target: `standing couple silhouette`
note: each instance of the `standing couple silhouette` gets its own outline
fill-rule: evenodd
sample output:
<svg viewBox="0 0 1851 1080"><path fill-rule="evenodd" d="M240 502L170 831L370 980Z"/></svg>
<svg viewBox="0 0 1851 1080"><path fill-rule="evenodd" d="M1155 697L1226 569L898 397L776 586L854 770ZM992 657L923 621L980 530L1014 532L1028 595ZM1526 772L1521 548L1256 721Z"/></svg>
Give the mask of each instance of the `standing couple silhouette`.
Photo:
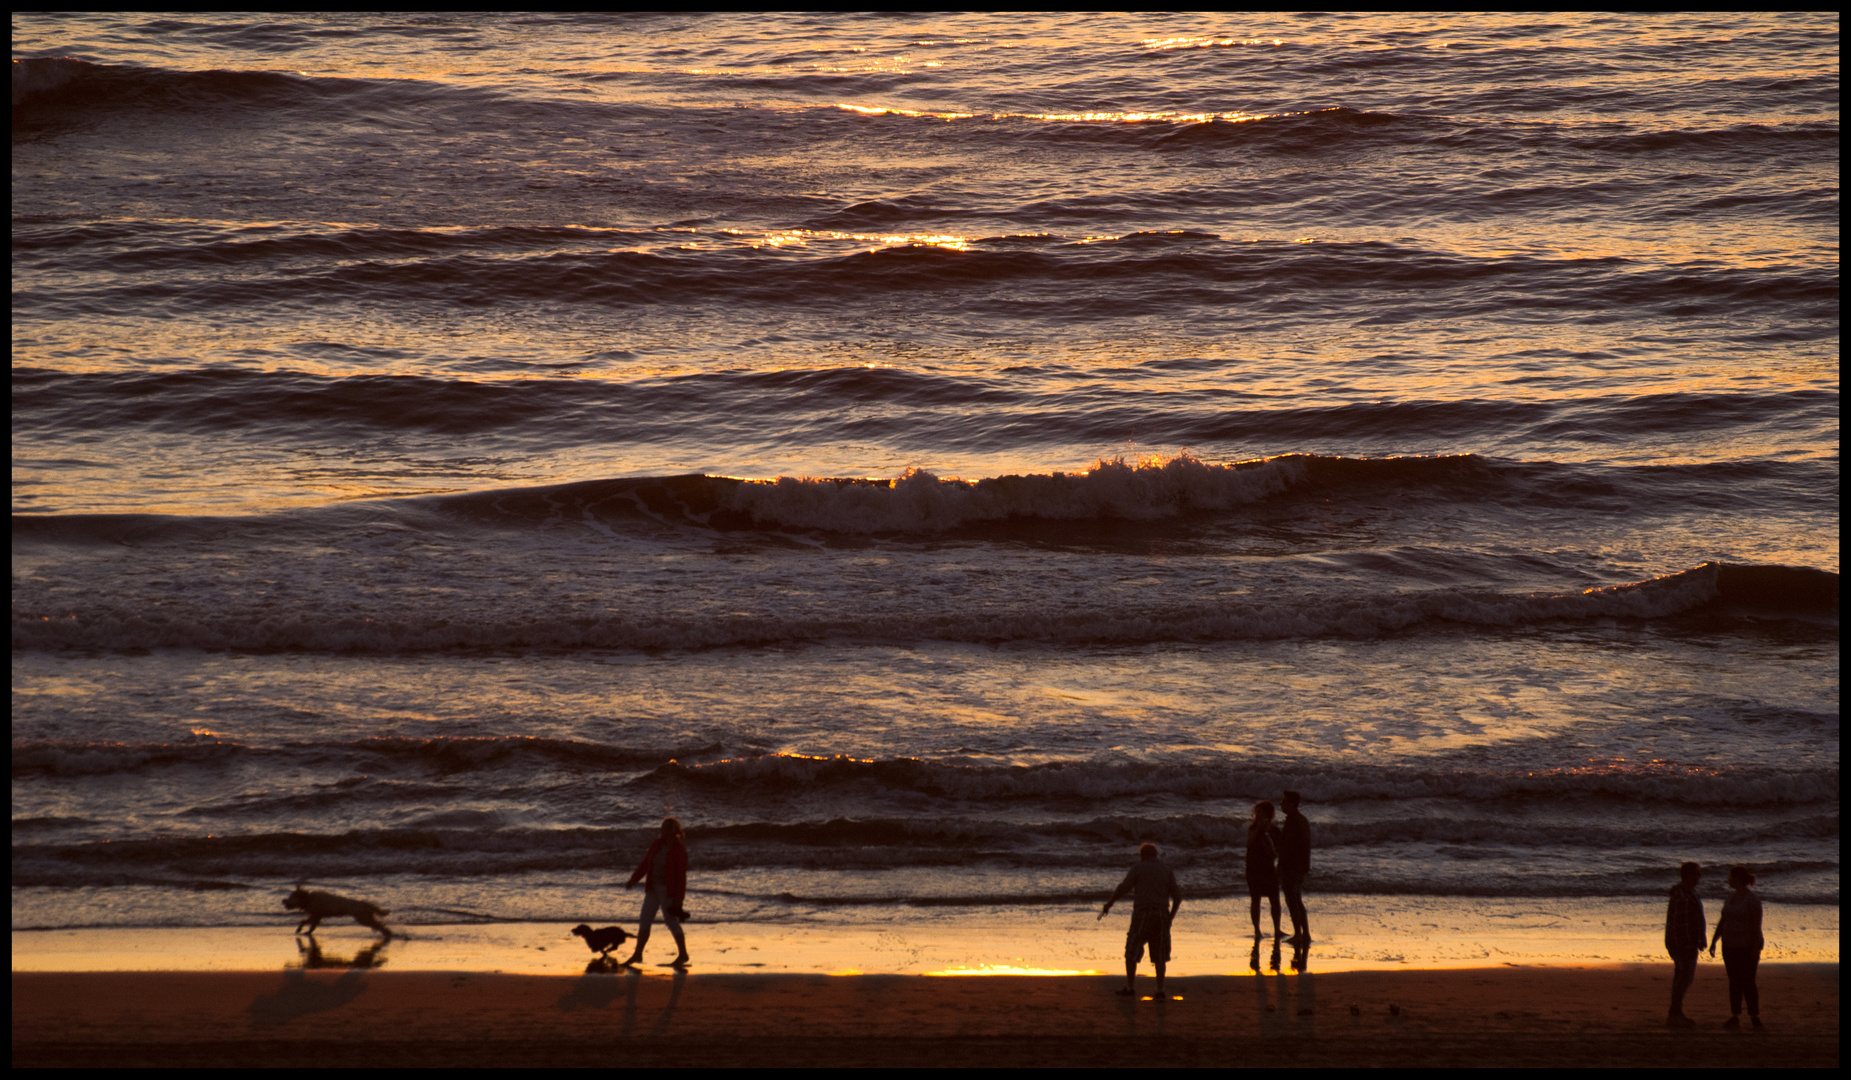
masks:
<svg viewBox="0 0 1851 1080"><path fill-rule="evenodd" d="M1285 791L1282 799L1285 812L1284 826L1274 825L1275 809L1270 800L1256 803L1247 829L1245 874L1251 901L1250 909L1255 939L1261 937L1261 899L1269 897L1275 938L1280 938L1280 899L1282 891L1295 931L1289 940L1302 943L1310 942L1308 918L1303 900L1303 885L1309 870L1310 836L1308 820L1299 812L1301 797L1297 791Z"/></svg>

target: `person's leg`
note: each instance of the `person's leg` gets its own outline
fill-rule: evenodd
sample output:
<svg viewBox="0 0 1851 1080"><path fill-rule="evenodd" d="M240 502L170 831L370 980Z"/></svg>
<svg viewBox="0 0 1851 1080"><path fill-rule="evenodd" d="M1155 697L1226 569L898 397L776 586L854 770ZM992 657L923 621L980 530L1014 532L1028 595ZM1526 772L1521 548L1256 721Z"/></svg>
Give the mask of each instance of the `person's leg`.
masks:
<svg viewBox="0 0 1851 1080"><path fill-rule="evenodd" d="M1123 996L1130 996L1134 991L1136 968L1144 953L1140 922L1135 909L1128 928L1124 954L1125 960L1126 981L1125 986L1119 993Z"/></svg>
<svg viewBox="0 0 1851 1080"><path fill-rule="evenodd" d="M1731 1017L1738 1022L1742 1009L1742 974L1740 957L1731 950L1725 947L1722 952L1727 980Z"/></svg>
<svg viewBox="0 0 1851 1080"><path fill-rule="evenodd" d="M1167 1000L1165 985L1165 975L1171 949L1169 919L1168 915L1158 911L1152 915L1153 926L1150 936L1150 956L1156 971L1156 999L1160 1001Z"/></svg>
<svg viewBox="0 0 1851 1080"><path fill-rule="evenodd" d="M1734 950L1724 947L1722 951L1725 965L1728 972L1731 1009L1732 1015L1740 1017L1744 1003L1751 1018L1758 1018L1758 989L1756 982L1759 957L1759 950L1749 949Z"/></svg>
<svg viewBox="0 0 1851 1080"><path fill-rule="evenodd" d="M1294 928L1293 939L1308 938L1308 919L1302 896L1304 876L1297 874L1282 875L1281 886L1288 912Z"/></svg>
<svg viewBox="0 0 1851 1080"><path fill-rule="evenodd" d="M1746 958L1744 977L1744 994L1747 1011L1756 1026L1760 1026L1757 976L1760 951L1757 949L1750 952Z"/></svg>
<svg viewBox="0 0 1851 1080"><path fill-rule="evenodd" d="M679 920L675 913L675 905L663 899L660 903L663 922L669 930L676 943L678 951L677 962L686 961L689 957L682 928Z"/></svg>
<svg viewBox="0 0 1851 1080"><path fill-rule="evenodd" d="M1694 981L1697 954L1693 951L1686 953L1673 953L1674 970L1671 988L1671 1002L1669 1014L1672 1019L1684 1019L1683 1003L1686 992Z"/></svg>
<svg viewBox="0 0 1851 1080"><path fill-rule="evenodd" d="M1276 880L1270 892L1270 909L1275 938L1282 936L1280 924L1280 892Z"/></svg>
<svg viewBox="0 0 1851 1080"><path fill-rule="evenodd" d="M1261 936L1260 916L1261 910L1261 891L1250 883L1249 887L1251 895L1250 911L1255 939Z"/></svg>
<svg viewBox="0 0 1851 1080"><path fill-rule="evenodd" d="M628 963L636 963L641 961L645 947L650 936L652 925L660 904L660 899L654 891L646 889L639 918L639 928L635 941L634 951Z"/></svg>

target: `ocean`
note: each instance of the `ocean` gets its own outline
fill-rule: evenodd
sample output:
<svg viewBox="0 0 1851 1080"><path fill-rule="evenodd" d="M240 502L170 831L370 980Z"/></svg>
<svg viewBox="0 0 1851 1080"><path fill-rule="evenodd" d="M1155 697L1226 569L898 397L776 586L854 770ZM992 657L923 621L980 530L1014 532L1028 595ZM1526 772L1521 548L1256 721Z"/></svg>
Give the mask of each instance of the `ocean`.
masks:
<svg viewBox="0 0 1851 1080"><path fill-rule="evenodd" d="M1301 790L1315 839L1309 890L1361 910L1427 896L1494 905L1535 897L1659 902L1683 859L1753 866L1769 905L1839 904L1838 17L1829 13L1570 15L13 15L13 928L283 926L280 895L298 881L381 901L401 926L634 920L622 882L666 814L687 826L694 926L873 918L897 928L1097 906L1147 839L1160 845L1191 898L1245 903L1242 854L1251 804Z"/></svg>

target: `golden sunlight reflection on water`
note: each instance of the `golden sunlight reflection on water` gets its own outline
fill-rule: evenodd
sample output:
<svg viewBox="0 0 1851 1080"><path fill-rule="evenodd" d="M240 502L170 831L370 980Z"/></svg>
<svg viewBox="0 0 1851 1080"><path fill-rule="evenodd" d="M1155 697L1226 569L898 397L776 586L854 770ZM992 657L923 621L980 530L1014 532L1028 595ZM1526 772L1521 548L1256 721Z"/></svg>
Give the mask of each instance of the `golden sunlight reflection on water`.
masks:
<svg viewBox="0 0 1851 1080"><path fill-rule="evenodd" d="M1002 908L907 924L904 934L879 914L797 923L706 923L689 925L689 946L701 973L915 974L941 977L1101 975L1119 973L1125 924L1115 915L1097 924L1091 909ZM1315 898L1321 930L1308 955L1310 971L1451 968L1518 963L1529 965L1662 962L1663 899L1392 897L1343 895ZM272 926L116 927L12 932L14 971L260 970L302 965L305 948L281 923ZM376 952L375 964L393 969L579 974L590 956L559 924L519 923L410 925ZM1169 976L1254 974L1246 899L1241 897L1187 903L1177 919ZM1765 962L1838 962L1838 909L1833 905L1768 905ZM330 957L351 957L381 942L359 927L327 928L319 936Z"/></svg>

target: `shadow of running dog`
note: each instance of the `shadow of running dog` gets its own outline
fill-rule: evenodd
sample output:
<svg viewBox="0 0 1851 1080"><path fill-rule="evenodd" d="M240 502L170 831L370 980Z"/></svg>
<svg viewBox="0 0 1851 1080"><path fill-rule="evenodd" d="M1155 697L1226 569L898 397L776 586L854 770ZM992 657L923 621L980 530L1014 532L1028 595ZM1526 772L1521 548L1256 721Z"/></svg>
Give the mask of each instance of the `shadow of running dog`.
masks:
<svg viewBox="0 0 1851 1080"><path fill-rule="evenodd" d="M304 970L343 969L371 969L381 967L386 963L386 959L380 955L391 942L390 937L378 940L349 959L338 955L325 953L317 940L311 936L305 941L301 938L296 939L301 959L300 967Z"/></svg>

